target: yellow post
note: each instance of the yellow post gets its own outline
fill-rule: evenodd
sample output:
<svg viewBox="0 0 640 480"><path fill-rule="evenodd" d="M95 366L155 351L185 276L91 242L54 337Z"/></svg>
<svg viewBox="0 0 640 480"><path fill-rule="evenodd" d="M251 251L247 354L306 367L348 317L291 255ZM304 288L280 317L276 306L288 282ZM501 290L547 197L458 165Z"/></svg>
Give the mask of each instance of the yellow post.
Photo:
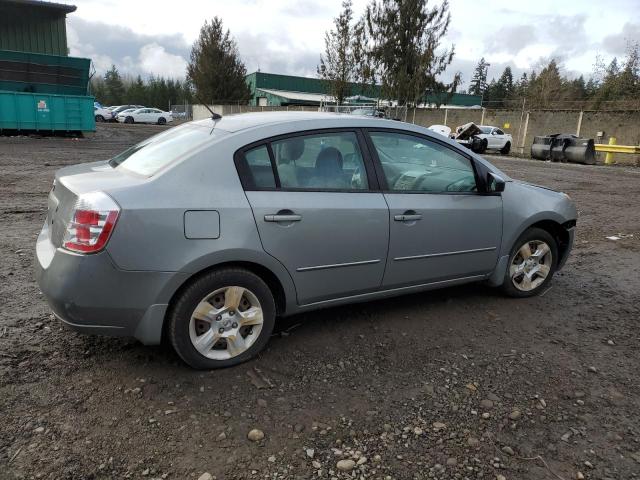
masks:
<svg viewBox="0 0 640 480"><path fill-rule="evenodd" d="M604 162L606 165L610 165L614 163L613 154L614 153L608 152L605 157L605 162ZM616 137L610 137L609 140L608 144L611 145L616 145L617 141Z"/></svg>

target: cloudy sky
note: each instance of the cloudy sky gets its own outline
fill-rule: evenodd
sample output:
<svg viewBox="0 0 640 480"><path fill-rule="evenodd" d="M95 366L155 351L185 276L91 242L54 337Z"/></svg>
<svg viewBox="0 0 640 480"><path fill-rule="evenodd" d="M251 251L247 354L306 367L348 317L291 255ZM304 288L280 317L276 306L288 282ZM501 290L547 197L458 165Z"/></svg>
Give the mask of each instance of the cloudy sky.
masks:
<svg viewBox="0 0 640 480"><path fill-rule="evenodd" d="M341 0L180 0L57 0L76 5L78 10L68 16L68 36L72 55L92 58L99 73L104 72L114 62L122 72L141 75L157 74L169 77L183 77L191 46L204 20L217 16L221 17L236 39L249 73L258 69L265 72L315 76L316 66L323 47L324 34L341 8ZM452 21L446 42L455 45L456 53L454 62L445 77L461 71L466 86L479 59L483 56L491 63L489 78L499 75L507 64L517 73L537 67L552 57L559 59L566 74L573 76L590 74L597 54L607 62L614 56L624 56L627 41L640 41L640 0L564 0L538 0L534 2L450 0ZM354 0L354 10L359 17L369 0Z"/></svg>

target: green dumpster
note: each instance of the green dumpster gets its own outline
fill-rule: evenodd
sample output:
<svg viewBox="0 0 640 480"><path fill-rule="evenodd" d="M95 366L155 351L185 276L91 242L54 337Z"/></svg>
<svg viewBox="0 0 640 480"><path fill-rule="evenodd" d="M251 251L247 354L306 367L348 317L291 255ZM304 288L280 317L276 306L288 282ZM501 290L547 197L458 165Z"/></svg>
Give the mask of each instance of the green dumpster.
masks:
<svg viewBox="0 0 640 480"><path fill-rule="evenodd" d="M29 93L9 91L0 91L0 132L5 134L9 131L34 131L43 133L95 131L95 121L93 112L94 96L61 95L41 93Z"/></svg>

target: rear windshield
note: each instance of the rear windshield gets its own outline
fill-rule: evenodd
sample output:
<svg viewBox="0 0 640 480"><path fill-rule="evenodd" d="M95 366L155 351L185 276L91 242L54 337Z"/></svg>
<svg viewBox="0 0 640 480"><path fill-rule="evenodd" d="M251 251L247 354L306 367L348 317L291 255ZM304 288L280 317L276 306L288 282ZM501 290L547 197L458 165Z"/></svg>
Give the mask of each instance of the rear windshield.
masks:
<svg viewBox="0 0 640 480"><path fill-rule="evenodd" d="M147 139L112 158L108 163L114 168L123 168L142 175L148 176L152 175L170 163L182 156L198 148L214 138L224 134L223 131L195 125L184 125L169 130L163 133Z"/></svg>

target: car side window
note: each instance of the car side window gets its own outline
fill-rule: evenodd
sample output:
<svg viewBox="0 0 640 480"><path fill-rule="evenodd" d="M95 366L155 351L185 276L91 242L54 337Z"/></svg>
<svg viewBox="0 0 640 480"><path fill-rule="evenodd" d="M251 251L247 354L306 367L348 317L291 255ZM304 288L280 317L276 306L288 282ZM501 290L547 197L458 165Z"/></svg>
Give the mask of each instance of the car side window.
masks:
<svg viewBox="0 0 640 480"><path fill-rule="evenodd" d="M496 134L500 135L504 135L504 132L502 130L498 129L496 129Z"/></svg>
<svg viewBox="0 0 640 480"><path fill-rule="evenodd" d="M470 159L448 147L420 137L406 134L391 132L370 132L370 136L379 158L389 191L404 192L444 193L461 192L476 192L477 188L474 169Z"/></svg>
<svg viewBox="0 0 640 480"><path fill-rule="evenodd" d="M251 177L252 182L255 187L259 189L266 188L271 189L276 187L276 183L268 150L266 145L261 145L245 152L244 155Z"/></svg>
<svg viewBox="0 0 640 480"><path fill-rule="evenodd" d="M357 137L354 132L332 132L327 133L297 136L275 141L271 144L281 188L286 189L333 190L368 190L368 183L362 154L359 147Z"/></svg>

